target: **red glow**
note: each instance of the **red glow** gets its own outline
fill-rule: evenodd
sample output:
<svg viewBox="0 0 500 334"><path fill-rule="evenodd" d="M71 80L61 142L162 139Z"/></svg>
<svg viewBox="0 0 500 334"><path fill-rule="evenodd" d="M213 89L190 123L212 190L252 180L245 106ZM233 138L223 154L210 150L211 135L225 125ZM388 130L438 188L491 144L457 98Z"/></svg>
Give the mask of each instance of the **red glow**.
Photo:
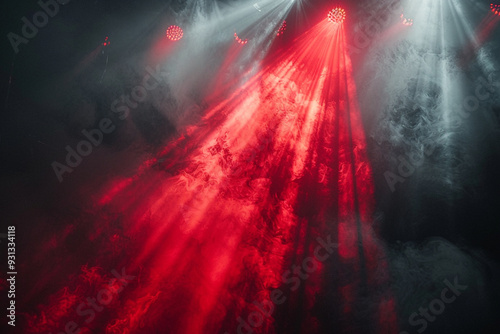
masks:
<svg viewBox="0 0 500 334"><path fill-rule="evenodd" d="M154 43L150 48L150 52L149 59L148 63L155 64L160 63L158 62L164 61L179 47L179 43L174 43L168 38L160 38L154 42Z"/></svg>
<svg viewBox="0 0 500 334"><path fill-rule="evenodd" d="M346 17L346 13L344 9L338 7L331 10L328 15L328 20L333 23L339 24L343 23Z"/></svg>
<svg viewBox="0 0 500 334"><path fill-rule="evenodd" d="M243 40L238 36L236 32L234 34L235 39L237 42L238 43L242 45L244 45L248 43L248 39Z"/></svg>
<svg viewBox="0 0 500 334"><path fill-rule="evenodd" d="M490 8L492 12L496 15L500 15L500 5L498 4L490 4Z"/></svg>
<svg viewBox="0 0 500 334"><path fill-rule="evenodd" d="M469 43L465 45L461 53L459 64L463 66L467 65L477 54L478 50L483 46L492 35L496 28L500 22L500 17L499 13L500 9L500 5L491 4L491 14L489 11L488 13L479 24L476 29L473 36Z"/></svg>
<svg viewBox="0 0 500 334"><path fill-rule="evenodd" d="M178 26L172 25L167 29L166 34L167 38L171 40L172 41L176 41L180 40L183 36L183 30Z"/></svg>
<svg viewBox="0 0 500 334"><path fill-rule="evenodd" d="M384 287L385 257L374 236L372 220L374 200L374 188L351 62L347 52L347 42L342 25L333 30L326 19L300 37L287 49L273 54L255 75L235 88L236 83L225 80L232 64L237 61L242 49L233 42L214 81L214 90L208 98L199 123L192 125L153 159L144 162L133 176L109 181L96 197L90 213L64 230L50 229L56 247L32 249L35 263L46 263L49 252L58 252L59 263L46 267L51 276L43 276L22 295L35 295L40 302L38 310L26 315L29 323L27 333L62 332L69 321L75 322L84 333L95 331L110 333L153 333L168 326L168 332L181 334L237 332L240 317L246 321L257 308L256 304L265 305L273 289L283 289L286 301L281 305L275 305L272 313L253 328L255 333L317 333L323 323L314 310L322 305L317 297L331 290L327 307L337 307L339 315L345 322L338 332L354 332L358 298L356 294L364 283L375 293L372 301L380 306L371 315L380 333L395 333L394 301ZM110 286L111 268L122 269L135 277L93 319L76 313L79 304L98 295L104 288L116 291L121 287ZM317 264L300 283L300 289L293 290L281 277L293 266L303 266L313 256L320 237L329 238L339 246L331 250L330 259ZM90 265L71 266L77 257Z"/></svg>
<svg viewBox="0 0 500 334"><path fill-rule="evenodd" d="M277 36L281 36L285 33L287 26L286 20L285 22L284 20L281 26L278 30L277 32Z"/></svg>
<svg viewBox="0 0 500 334"><path fill-rule="evenodd" d="M108 37L105 37L105 39L103 43L101 44L104 46L110 45L110 42Z"/></svg>

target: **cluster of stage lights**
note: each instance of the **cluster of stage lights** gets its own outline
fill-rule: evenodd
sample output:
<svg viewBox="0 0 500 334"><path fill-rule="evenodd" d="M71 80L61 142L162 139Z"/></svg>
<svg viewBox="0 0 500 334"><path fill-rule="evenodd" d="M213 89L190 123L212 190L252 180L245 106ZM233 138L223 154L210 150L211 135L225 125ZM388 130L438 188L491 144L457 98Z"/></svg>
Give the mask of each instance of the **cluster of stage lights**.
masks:
<svg viewBox="0 0 500 334"><path fill-rule="evenodd" d="M346 13L344 9L338 7L331 10L328 15L328 20L333 23L338 24L339 24L343 23L346 17Z"/></svg>
<svg viewBox="0 0 500 334"><path fill-rule="evenodd" d="M328 20L333 23L338 24L343 23L346 17L346 13L344 9L338 7L331 10L328 14ZM167 29L166 34L167 38L173 41L179 41L183 36L183 31L180 27L175 25L172 25ZM491 11L496 15L500 15L500 4L495 4L491 3L490 6ZM282 36L285 32L287 28L287 22L284 20L281 26L277 32L277 36ZM413 26L413 19L407 18L404 17L404 14L401 14L401 20L404 25L409 26ZM234 35L235 39L239 44L244 45L248 43L248 39L241 39L235 31ZM102 46L106 46L110 44L107 36ZM261 9L256 7L259 11Z"/></svg>
<svg viewBox="0 0 500 334"><path fill-rule="evenodd" d="M286 20L285 22L284 20L281 26L278 30L277 32L277 36L279 36L283 35L286 30L287 26Z"/></svg>
<svg viewBox="0 0 500 334"><path fill-rule="evenodd" d="M403 25L408 26L412 26L413 24L413 19L405 18L403 13L402 15L401 13L401 21Z"/></svg>
<svg viewBox="0 0 500 334"><path fill-rule="evenodd" d="M500 5L498 4L490 4L491 11L496 15L499 15L500 17Z"/></svg>
<svg viewBox="0 0 500 334"><path fill-rule="evenodd" d="M105 39L103 43L101 44L105 47L107 46L110 45L110 42L108 37L105 37Z"/></svg>
<svg viewBox="0 0 500 334"><path fill-rule="evenodd" d="M248 43L248 39L243 40L238 36L236 32L234 34L235 39L237 42L238 43L242 45L244 45Z"/></svg>
<svg viewBox="0 0 500 334"><path fill-rule="evenodd" d="M180 27L175 25L171 25L166 31L166 37L172 41L176 41L180 40L183 36L183 31Z"/></svg>

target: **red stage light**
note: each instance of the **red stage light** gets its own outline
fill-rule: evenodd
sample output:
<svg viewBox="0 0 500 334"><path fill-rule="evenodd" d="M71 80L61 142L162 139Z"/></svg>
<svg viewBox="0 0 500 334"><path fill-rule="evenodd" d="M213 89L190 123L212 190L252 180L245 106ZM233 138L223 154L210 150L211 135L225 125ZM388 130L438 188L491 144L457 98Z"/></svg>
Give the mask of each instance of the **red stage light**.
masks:
<svg viewBox="0 0 500 334"><path fill-rule="evenodd" d="M177 41L181 39L183 36L183 30L178 26L172 25L167 29L166 34L167 38L173 41Z"/></svg>
<svg viewBox="0 0 500 334"><path fill-rule="evenodd" d="M103 43L102 44L103 46L107 46L110 45L110 42L108 37L105 37L105 39Z"/></svg>
<svg viewBox="0 0 500 334"><path fill-rule="evenodd" d="M243 45L247 44L248 40L248 39L243 40L238 36L236 32L234 34L235 39L238 43Z"/></svg>
<svg viewBox="0 0 500 334"><path fill-rule="evenodd" d="M331 10L328 15L328 20L331 22L338 24L343 23L346 17L346 13L344 9L338 7Z"/></svg>
<svg viewBox="0 0 500 334"><path fill-rule="evenodd" d="M491 11L496 15L499 15L500 17L500 5L498 4L490 4Z"/></svg>
<svg viewBox="0 0 500 334"><path fill-rule="evenodd" d="M279 28L277 32L277 36L279 36L283 35L286 30L287 25L286 21L283 21L283 23L280 28Z"/></svg>

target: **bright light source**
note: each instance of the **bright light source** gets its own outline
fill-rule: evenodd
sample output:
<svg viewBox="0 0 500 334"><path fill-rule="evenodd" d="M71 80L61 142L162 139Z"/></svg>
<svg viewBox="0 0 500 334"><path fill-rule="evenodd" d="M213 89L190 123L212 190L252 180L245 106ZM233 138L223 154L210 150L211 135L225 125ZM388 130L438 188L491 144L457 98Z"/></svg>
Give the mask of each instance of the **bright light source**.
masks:
<svg viewBox="0 0 500 334"><path fill-rule="evenodd" d="M287 25L286 21L283 21L282 25L281 26L278 30L277 32L277 36L279 36L283 35L286 30Z"/></svg>
<svg viewBox="0 0 500 334"><path fill-rule="evenodd" d="M108 37L105 37L105 39L103 43L102 44L103 46L107 46L110 45L110 42Z"/></svg>
<svg viewBox="0 0 500 334"><path fill-rule="evenodd" d="M499 15L500 17L500 5L498 4L490 4L491 11L496 15Z"/></svg>
<svg viewBox="0 0 500 334"><path fill-rule="evenodd" d="M402 25L411 26L413 25L413 19L407 18L404 17L404 14L401 14L401 22L404 24Z"/></svg>
<svg viewBox="0 0 500 334"><path fill-rule="evenodd" d="M344 9L338 7L331 10L328 15L328 20L331 22L338 24L343 23L346 17L346 13Z"/></svg>
<svg viewBox="0 0 500 334"><path fill-rule="evenodd" d="M177 41L181 39L183 36L183 30L178 26L172 25L167 29L166 34L167 38L173 41Z"/></svg>
<svg viewBox="0 0 500 334"><path fill-rule="evenodd" d="M248 39L243 40L238 36L236 32L234 34L235 39L238 43L243 45L247 44L248 40Z"/></svg>

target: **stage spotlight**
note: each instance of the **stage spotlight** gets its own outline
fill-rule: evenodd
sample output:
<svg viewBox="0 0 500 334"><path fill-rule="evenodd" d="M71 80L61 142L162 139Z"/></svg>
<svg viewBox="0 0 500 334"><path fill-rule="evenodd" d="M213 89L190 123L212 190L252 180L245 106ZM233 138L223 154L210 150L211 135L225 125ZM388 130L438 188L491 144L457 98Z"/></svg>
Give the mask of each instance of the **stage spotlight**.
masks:
<svg viewBox="0 0 500 334"><path fill-rule="evenodd" d="M239 44L243 45L247 44L248 40L248 39L243 40L238 36L236 32L234 34L235 39Z"/></svg>
<svg viewBox="0 0 500 334"><path fill-rule="evenodd" d="M178 26L172 25L167 29L166 34L167 38L171 40L172 41L176 41L180 40L183 36L183 30Z"/></svg>
<svg viewBox="0 0 500 334"><path fill-rule="evenodd" d="M283 35L286 30L287 25L286 21L283 21L282 25L281 26L278 30L277 32L277 36L279 36Z"/></svg>
<svg viewBox="0 0 500 334"><path fill-rule="evenodd" d="M401 13L401 22L404 24L402 25L411 26L413 25L413 19L405 18L403 13L402 15Z"/></svg>
<svg viewBox="0 0 500 334"><path fill-rule="evenodd" d="M339 24L343 23L346 17L346 13L344 9L338 7L331 10L328 15L328 20L333 23L338 24Z"/></svg>
<svg viewBox="0 0 500 334"><path fill-rule="evenodd" d="M490 4L491 11L496 15L499 15L500 17L500 5L498 4Z"/></svg>

